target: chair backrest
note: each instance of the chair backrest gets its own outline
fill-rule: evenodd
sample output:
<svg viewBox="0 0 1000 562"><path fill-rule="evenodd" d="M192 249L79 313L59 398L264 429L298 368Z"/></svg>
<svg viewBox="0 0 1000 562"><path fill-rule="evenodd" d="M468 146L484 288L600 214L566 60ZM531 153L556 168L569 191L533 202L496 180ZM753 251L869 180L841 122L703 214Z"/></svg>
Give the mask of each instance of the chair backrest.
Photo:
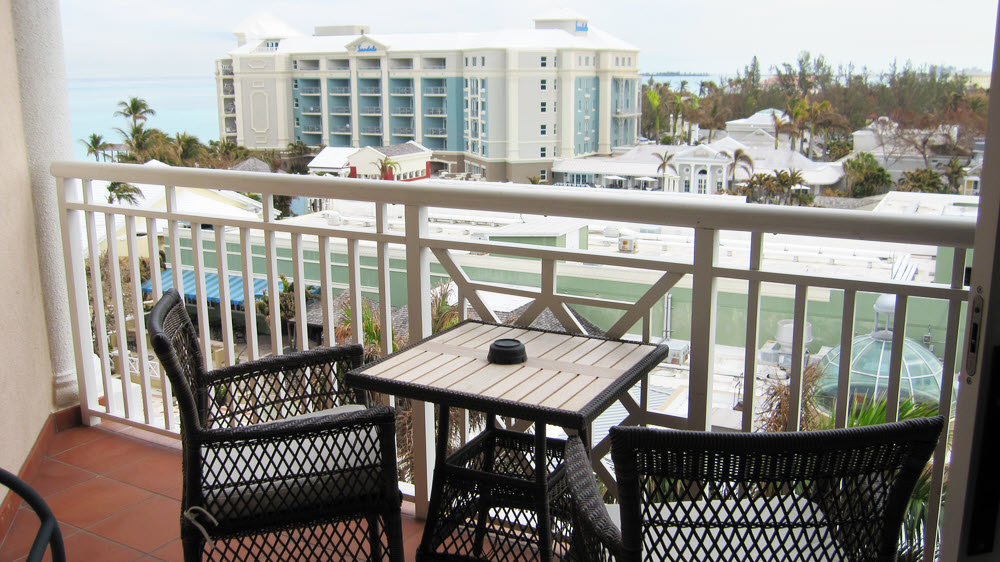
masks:
<svg viewBox="0 0 1000 562"><path fill-rule="evenodd" d="M859 428L791 433L707 433L632 427L612 427L612 455L620 493L622 543L628 560L781 560L894 560L899 546L899 534L909 497L941 434L944 419L936 417Z"/></svg>
<svg viewBox="0 0 1000 562"><path fill-rule="evenodd" d="M58 523L50 508L38 492L24 481L12 473L0 468L0 484L6 487L19 496L32 509L39 520L40 525L26 559L29 562L38 562L44 559L45 554L48 549L54 562L64 562L66 558L62 534Z"/></svg>
<svg viewBox="0 0 1000 562"><path fill-rule="evenodd" d="M203 382L205 374L204 358L200 348L198 336L186 309L185 303L175 289L169 289L153 307L148 320L149 337L154 351L170 381L177 400L182 419L181 431L196 431L208 425L208 399Z"/></svg>

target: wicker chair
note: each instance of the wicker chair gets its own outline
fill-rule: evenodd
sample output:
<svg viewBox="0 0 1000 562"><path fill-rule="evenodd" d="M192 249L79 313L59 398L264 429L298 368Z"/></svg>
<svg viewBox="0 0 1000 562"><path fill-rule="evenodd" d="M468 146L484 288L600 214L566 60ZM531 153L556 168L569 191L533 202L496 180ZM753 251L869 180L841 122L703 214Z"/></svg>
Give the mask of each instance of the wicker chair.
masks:
<svg viewBox="0 0 1000 562"><path fill-rule="evenodd" d="M586 450L577 437L567 443L567 467L574 512L574 536L568 560L734 560L895 561L904 512L916 482L940 436L944 419L936 417L865 427L823 431L775 434L707 433L632 427L612 427L612 455L620 493L620 532L612 514L600 498Z"/></svg>
<svg viewBox="0 0 1000 562"><path fill-rule="evenodd" d="M66 558L62 534L58 522L48 505L37 491L13 473L0 468L0 485L4 486L22 499L32 510L39 521L39 529L36 534L29 552L26 557L27 562L38 562L45 559L46 552L50 554L50 559L54 562L64 562Z"/></svg>
<svg viewBox="0 0 1000 562"><path fill-rule="evenodd" d="M274 559L295 560L403 560L402 538L393 410L383 406L366 408L360 394L339 383L338 376L363 362L361 345L326 348L261 359L206 372L195 329L177 292L170 289L154 307L149 320L151 343L172 385L180 411L183 452L183 485L181 531L185 560L213 559L244 560Z"/></svg>

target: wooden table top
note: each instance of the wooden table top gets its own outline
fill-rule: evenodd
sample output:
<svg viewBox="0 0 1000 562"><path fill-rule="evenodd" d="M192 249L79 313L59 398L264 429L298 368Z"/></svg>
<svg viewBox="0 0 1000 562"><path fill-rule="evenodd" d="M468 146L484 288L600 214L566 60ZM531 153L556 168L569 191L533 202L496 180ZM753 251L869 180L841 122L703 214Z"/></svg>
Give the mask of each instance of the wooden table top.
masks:
<svg viewBox="0 0 1000 562"><path fill-rule="evenodd" d="M614 340L584 335L576 335L474 321L466 321L450 329L348 374L348 382L362 388L427 401L571 427L590 421L667 355L666 346ZM491 342L501 338L512 338L523 342L528 357L526 362L513 365L491 364L486 359Z"/></svg>

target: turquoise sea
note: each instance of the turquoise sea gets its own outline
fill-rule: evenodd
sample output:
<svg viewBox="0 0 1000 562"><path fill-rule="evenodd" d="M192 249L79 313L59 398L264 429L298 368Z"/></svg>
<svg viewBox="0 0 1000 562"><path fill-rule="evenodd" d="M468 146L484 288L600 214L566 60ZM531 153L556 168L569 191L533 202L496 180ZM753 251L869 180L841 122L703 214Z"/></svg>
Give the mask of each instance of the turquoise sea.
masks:
<svg viewBox="0 0 1000 562"><path fill-rule="evenodd" d="M68 88L71 124L75 159L87 159L86 150L80 139L86 139L93 133L103 135L105 142L120 143L123 137L114 128L126 128L126 119L112 115L118 108L117 103L132 96L144 98L157 114L148 120L150 126L158 128L171 135L181 131L194 135L207 144L209 140L218 140L219 130L216 97L215 78L209 75L193 77L143 78L77 78L68 80Z"/></svg>

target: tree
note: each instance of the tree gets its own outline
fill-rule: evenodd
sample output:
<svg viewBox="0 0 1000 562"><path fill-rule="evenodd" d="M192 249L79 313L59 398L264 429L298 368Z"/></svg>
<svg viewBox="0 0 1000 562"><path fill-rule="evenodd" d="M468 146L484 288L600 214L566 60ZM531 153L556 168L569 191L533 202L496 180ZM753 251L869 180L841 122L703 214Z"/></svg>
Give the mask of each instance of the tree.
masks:
<svg viewBox="0 0 1000 562"><path fill-rule="evenodd" d="M155 116L156 112L147 103L144 99L136 97L131 97L127 100L119 101L118 105L120 109L114 112L113 116L121 116L130 119L133 127L137 125L140 121L145 122L151 116Z"/></svg>
<svg viewBox="0 0 1000 562"><path fill-rule="evenodd" d="M658 138L660 129L660 95L654 87L649 87L646 91L646 98L652 111L652 113L655 119L655 129L651 138Z"/></svg>
<svg viewBox="0 0 1000 562"><path fill-rule="evenodd" d="M804 180L801 171L793 169L787 170L777 170L774 175L776 191L780 194L781 203L786 205L790 204L793 196L793 188L802 184Z"/></svg>
<svg viewBox="0 0 1000 562"><path fill-rule="evenodd" d="M695 139L692 139L693 124L696 119L697 121L699 114L699 98L693 94L685 98L682 108L682 115L687 124L688 129L686 137L687 143L694 144Z"/></svg>
<svg viewBox="0 0 1000 562"><path fill-rule="evenodd" d="M957 193L961 185L961 181L965 175L964 167L961 162L957 157L954 157L945 165L939 167L943 168L943 175L947 182L949 189L953 192Z"/></svg>
<svg viewBox="0 0 1000 562"><path fill-rule="evenodd" d="M179 165L188 166L196 162L205 154L206 150L197 137L186 133L179 132L175 136L173 141Z"/></svg>
<svg viewBox="0 0 1000 562"><path fill-rule="evenodd" d="M144 197L142 191L128 183L120 182L112 182L107 185L108 196L107 200L109 204L120 203L127 203L133 205L138 205L139 199Z"/></svg>
<svg viewBox="0 0 1000 562"><path fill-rule="evenodd" d="M142 163L149 160L149 153L160 143L166 138L160 130L156 129L148 129L141 123L134 123L127 131L119 128L115 128L123 137L124 143L128 149L129 155L123 159L120 155L120 160L137 162Z"/></svg>
<svg viewBox="0 0 1000 562"><path fill-rule="evenodd" d="M657 172L660 172L662 176L662 190L666 192L666 172L668 168L673 169L676 175L676 169L672 163L674 155L665 151L662 155L658 153L654 153L654 155L660 162L657 168Z"/></svg>
<svg viewBox="0 0 1000 562"><path fill-rule="evenodd" d="M729 176L729 186L736 186L735 174L738 168L746 169L749 175L753 176L754 164L752 159L744 149L738 148L731 154L724 152L722 153L732 160L728 167L727 172Z"/></svg>
<svg viewBox="0 0 1000 562"><path fill-rule="evenodd" d="M399 164L393 160L389 156L385 156L379 160L375 164L379 174L380 179L390 179L392 171L395 171L399 169Z"/></svg>
<svg viewBox="0 0 1000 562"><path fill-rule="evenodd" d="M903 172L898 184L898 188L902 191L933 193L941 193L947 191L939 173L929 168L921 168L911 171Z"/></svg>
<svg viewBox="0 0 1000 562"><path fill-rule="evenodd" d="M862 152L853 158L845 161L843 165L847 182L848 195L852 197L865 197L870 196L891 185L892 180L889 174L870 153Z"/></svg>
<svg viewBox="0 0 1000 562"><path fill-rule="evenodd" d="M780 115L776 110L772 114L772 118L774 129L775 141L775 149L776 151L779 147L780 134L787 134L791 137L792 147L794 151L794 136L796 131L796 127L793 121L789 117Z"/></svg>
<svg viewBox="0 0 1000 562"><path fill-rule="evenodd" d="M100 161L100 155L104 153L110 145L103 141L103 136L96 134L91 134L88 139L80 139L80 142L86 146L87 150L87 155L92 155L95 157L95 161Z"/></svg>

